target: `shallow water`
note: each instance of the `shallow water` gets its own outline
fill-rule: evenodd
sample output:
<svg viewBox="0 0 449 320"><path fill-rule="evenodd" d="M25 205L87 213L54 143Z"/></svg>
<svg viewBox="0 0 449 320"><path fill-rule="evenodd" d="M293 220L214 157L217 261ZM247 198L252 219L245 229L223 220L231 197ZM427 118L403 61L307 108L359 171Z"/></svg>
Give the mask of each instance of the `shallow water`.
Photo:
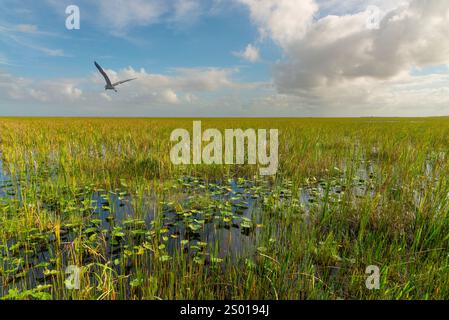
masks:
<svg viewBox="0 0 449 320"><path fill-rule="evenodd" d="M74 241L81 233L86 236L104 234L108 244L105 259L111 261L120 257L128 244L136 244L135 239L130 239L128 231L134 232L141 239L147 237L150 230L167 229L163 236L168 238L165 244L168 255L173 255L182 251L187 252L186 258L195 258L205 245L205 251L211 252L204 257L210 259L212 255L216 258L236 260L239 256L248 256L254 253L257 234L256 227L242 225L243 219L248 219L247 223L258 220L254 214L256 202L243 186L231 181L226 188L216 185L207 187L202 184L189 184L183 181L179 192L167 196L176 199L185 209L180 215L171 204L162 201L167 195L145 195L146 199L142 201L123 191L94 191L83 195L77 201L84 203L89 202L89 210L80 207L79 212L83 212L85 222L81 226L64 223L61 226L59 246L53 230L42 233L30 231L25 235L26 241L22 237L12 238L2 248L2 262L5 275L1 275L1 286L5 283L14 283L14 288L32 288L49 280L44 270L55 268L56 251L61 251L64 266L69 261ZM214 203L229 203L230 222L222 223L215 208L200 210L190 208L198 196L209 198ZM10 193L10 189L14 187L8 175L1 170L1 199L20 198L20 194ZM203 221L197 230L189 227L190 221ZM52 202L48 204L44 200L42 205L50 210L59 207ZM153 225L157 219L161 224L156 229ZM127 236L116 236L123 231L127 232ZM83 263L90 262L88 257ZM6 288L0 287L0 293ZM181 241L188 242L181 245ZM135 207L140 203L141 207Z"/></svg>
<svg viewBox="0 0 449 320"><path fill-rule="evenodd" d="M140 245L150 237L151 232L156 232L169 257L184 252L187 259L199 259L200 263L209 263L212 258L227 259L233 263L240 259L253 256L257 250L259 237L263 231L262 215L264 211L264 200L271 197L275 198L282 214L282 209L298 205L306 221L326 203L341 201L348 192L354 204L360 199L375 196L378 191L379 170L375 162L362 159L350 165L356 172L343 171L330 181L309 181L299 188L293 187L291 182L286 180L275 186L267 180L250 181L242 179L206 183L200 179L189 177L181 177L176 183L177 188L169 192L160 194L152 193L144 195L142 200L124 190L93 190L86 192L77 199L77 203L89 202L88 210L80 206L76 211L83 214L83 225L71 225L63 221L59 245L52 229L42 234L38 230L30 231L25 235L26 241L15 239L9 239L6 244L0 244L4 274L0 276L0 296L12 282L16 288L32 288L39 284L48 283L50 276L44 272L55 268L56 251L62 252L62 265L66 265L73 255L74 240L82 235L83 239L95 238L92 243L103 239L107 246L104 260L111 261L120 258L129 247ZM4 169L0 154L0 200L15 198L21 202L21 183L13 182ZM434 171L432 161L428 160L423 166L424 175L430 178ZM421 200L420 192L416 190L415 199L418 204ZM95 258L86 256L84 263L92 262ZM155 259L150 253L147 259ZM43 206L50 206L43 201ZM132 266L130 261L126 267ZM3 283L8 284L3 289Z"/></svg>

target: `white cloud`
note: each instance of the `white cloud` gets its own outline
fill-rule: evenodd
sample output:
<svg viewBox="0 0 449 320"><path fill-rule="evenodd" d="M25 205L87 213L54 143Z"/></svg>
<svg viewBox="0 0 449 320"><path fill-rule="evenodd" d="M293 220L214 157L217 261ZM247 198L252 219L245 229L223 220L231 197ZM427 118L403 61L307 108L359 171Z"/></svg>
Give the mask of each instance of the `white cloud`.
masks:
<svg viewBox="0 0 449 320"><path fill-rule="evenodd" d="M127 28L137 26L146 26L158 22L161 16L165 14L169 9L166 1L156 0L102 0L97 3L99 7L98 8L99 14L101 18L100 20L104 26L116 32L122 33L125 32Z"/></svg>
<svg viewBox="0 0 449 320"><path fill-rule="evenodd" d="M314 16L318 10L318 5L312 0L235 0L247 6L250 12L251 19L258 28L262 37L270 37L278 44L283 47L294 41L302 38L306 33L313 21Z"/></svg>
<svg viewBox="0 0 449 320"><path fill-rule="evenodd" d="M200 0L176 0L174 3L174 11L172 19L175 23L180 24L190 24L196 21L202 13L202 6Z"/></svg>
<svg viewBox="0 0 449 320"><path fill-rule="evenodd" d="M85 79L57 79L39 84L30 79L0 75L0 95L10 100L52 103L67 101L78 106L89 105L96 109L106 105L118 111L125 105L145 109L169 106L173 110L190 109L179 107L187 104L193 110L201 110L213 115L219 109L221 116L230 112L255 115L333 115L417 115L438 114L449 111L449 74L447 70L437 74L434 70L437 65L449 65L449 42L447 38L447 22L449 18L449 2L445 0L371 0L367 2L363 0L233 0L232 5L247 8L250 22L259 30L259 37L240 52L234 54L250 62L260 61L259 48L262 40L270 39L283 53L273 67L273 88L267 88L257 83L236 83L231 78L239 70L222 68L176 68L165 74L156 74L130 67L120 70L107 70L113 80L135 77L139 79L119 87L119 93L102 91L104 82L100 75L93 73ZM102 29L125 38L133 38L132 28L164 23L169 26L193 22L205 14L217 14L221 10L229 10L229 0L214 0L212 4L202 0L100 0L94 3L84 0L80 0L80 6L87 7L81 15L91 22L95 20ZM64 50L48 48L33 40L44 33L35 24L0 27L0 35L7 41L53 56L65 56ZM378 30L366 29L367 4L379 6L383 19ZM0 55L0 64L8 63L7 58ZM59 6L63 5L60 1L46 0Z"/></svg>
<svg viewBox="0 0 449 320"><path fill-rule="evenodd" d="M241 58L250 62L254 63L260 60L260 56L259 49L251 44L248 44L244 51L240 52L236 52L233 54Z"/></svg>
<svg viewBox="0 0 449 320"><path fill-rule="evenodd" d="M116 36L128 38L133 28L138 27L144 27L160 23L184 26L195 23L202 14L207 14L210 4L208 0L101 0L95 1L79 0L78 5L81 9L82 19L85 19ZM62 1L58 0L45 0L57 13L61 12L69 2L66 0Z"/></svg>
<svg viewBox="0 0 449 320"><path fill-rule="evenodd" d="M177 104L180 102L176 93L171 89L166 89L161 93L162 101L171 104Z"/></svg>
<svg viewBox="0 0 449 320"><path fill-rule="evenodd" d="M409 0L368 0L370 1L362 0L318 0L316 1L319 6L319 15L322 17L329 15L348 15L363 11L364 11L370 6L374 6L378 7L381 11L386 12L390 11L396 8Z"/></svg>
<svg viewBox="0 0 449 320"><path fill-rule="evenodd" d="M139 109L145 112L145 108L190 105L190 106L204 103L202 96L210 94L224 95L226 90L243 89L247 88L247 84L240 84L233 81L230 77L239 70L235 69L201 68L186 69L173 69L167 74L152 74L143 69L137 70L130 67L116 71L108 69L105 70L113 82L130 78L138 78L134 81L126 83L117 87L119 93L104 91L104 78L97 72L80 79L57 79L40 82L36 82L29 78L17 77L4 73L0 73L0 94L4 101L10 101L11 105L26 103L31 105L38 104L49 106L85 108L89 107L93 110L100 110L108 106L108 112L123 112L127 109L135 110ZM146 109L146 112L150 112L154 109ZM122 106L128 106L125 110Z"/></svg>
<svg viewBox="0 0 449 320"><path fill-rule="evenodd" d="M371 30L366 27L366 22L369 17L361 1L351 1L354 8L359 6L363 11L340 15L326 15L320 18L316 13L317 4L313 1L297 1L281 0L276 4L271 0L237 0L249 7L251 19L258 27L263 37L267 35L283 49L284 57L274 68L274 82L279 93L297 96L301 102L323 109L337 106L344 110L350 110L349 105L358 107L361 112L368 112L369 108L385 106L384 110L391 114L406 108L420 114L426 113L425 105L449 103L449 97L440 93L448 91L441 85L441 79L447 79L448 75L427 79L426 85L416 89L424 80L423 76L411 76L411 70L415 68L427 68L433 65L449 65L449 47L447 23L449 19L449 2L444 0L414 0L407 2L394 1L388 5L383 0L375 3L385 10L379 30ZM328 6L326 10L340 11L342 5L336 6L333 0L334 6ZM409 88L405 91L401 85L405 78ZM320 6L327 2L319 1Z"/></svg>
<svg viewBox="0 0 449 320"><path fill-rule="evenodd" d="M82 99L83 91L78 87L77 80L69 79L47 80L48 81L37 82L29 78L15 77L6 73L0 73L0 93L5 99L9 99L13 101L33 102L32 101L51 103L72 102Z"/></svg>
<svg viewBox="0 0 449 320"><path fill-rule="evenodd" d="M232 81L230 77L239 70L237 69L203 68L178 68L172 69L168 75L149 73L145 69L135 70L132 66L118 71L107 69L106 70L113 83L122 79L137 78L136 80L125 85L133 91L133 94L144 94L150 91L159 91L168 89L177 91L188 92L208 92L215 91L226 88L238 87L240 85ZM103 78L96 73L93 80L99 84L104 82Z"/></svg>
<svg viewBox="0 0 449 320"><path fill-rule="evenodd" d="M99 95L107 101L112 101L112 98L107 94L109 93L103 92Z"/></svg>
<svg viewBox="0 0 449 320"><path fill-rule="evenodd" d="M39 31L37 25L25 24L21 24L10 27L6 26L0 25L0 34L3 38L4 42L8 45L11 43L17 44L24 47L38 51L46 55L56 57L60 57L67 56L63 49L57 49L49 48L43 45L37 44L32 40L36 36L55 36L55 34L50 32Z"/></svg>
<svg viewBox="0 0 449 320"><path fill-rule="evenodd" d="M428 1L425 5L420 1L415 0L408 7L401 7L388 13L381 23L379 30L368 30L365 25L367 17L365 12L344 16L328 16L317 21L303 39L291 42L286 50L288 60L278 67L276 81L281 91L292 92L323 86L327 87L351 80L358 81L362 78L369 80L381 80L390 79L417 66L423 66L449 63L449 43L447 39L447 33L446 22L449 16L449 3L438 0Z"/></svg>
<svg viewBox="0 0 449 320"><path fill-rule="evenodd" d="M29 33L36 33L38 31L38 27L36 25L26 24L20 24L16 26L16 30L20 32Z"/></svg>
<svg viewBox="0 0 449 320"><path fill-rule="evenodd" d="M190 104L194 103L194 102L198 101L198 97L195 95L191 93L186 93L188 94L185 94L184 98L187 103Z"/></svg>
<svg viewBox="0 0 449 320"><path fill-rule="evenodd" d="M40 45L36 45L28 43L23 43L21 44L27 47L41 52L49 56L56 57L66 57L69 55L65 54L65 53L63 49L54 49L45 47Z"/></svg>

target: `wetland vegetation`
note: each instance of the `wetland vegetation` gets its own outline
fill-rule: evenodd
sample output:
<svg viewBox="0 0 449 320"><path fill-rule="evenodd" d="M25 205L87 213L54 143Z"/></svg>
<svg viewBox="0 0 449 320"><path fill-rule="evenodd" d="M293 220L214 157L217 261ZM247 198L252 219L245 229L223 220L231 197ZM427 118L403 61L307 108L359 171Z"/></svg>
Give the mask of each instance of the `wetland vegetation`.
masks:
<svg viewBox="0 0 449 320"><path fill-rule="evenodd" d="M196 165L174 166L170 160L170 133L177 128L191 129L193 119L129 119L1 118L0 124L0 298L5 299L449 299L449 118L387 119L202 119L202 128L279 128L279 166L276 176L260 177L258 165ZM380 290L368 290L365 285L365 268L370 265L380 266ZM79 290L70 288L68 266L79 267Z"/></svg>

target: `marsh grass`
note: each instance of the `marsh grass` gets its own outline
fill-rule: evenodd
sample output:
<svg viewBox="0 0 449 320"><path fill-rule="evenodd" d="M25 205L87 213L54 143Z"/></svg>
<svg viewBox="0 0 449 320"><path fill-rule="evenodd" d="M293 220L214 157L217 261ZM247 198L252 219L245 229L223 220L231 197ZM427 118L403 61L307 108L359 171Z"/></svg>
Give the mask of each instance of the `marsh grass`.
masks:
<svg viewBox="0 0 449 320"><path fill-rule="evenodd" d="M448 172L449 118L417 119L203 119L203 128L279 128L279 169L276 177L257 177L257 166L172 166L169 157L171 131L176 128L191 128L193 119L26 119L2 118L0 122L1 179L0 198L0 297L7 299L373 299L449 299L449 193ZM381 270L381 289L370 291L365 286L365 267L376 264ZM81 267L80 290L68 290L65 270L70 264Z"/></svg>

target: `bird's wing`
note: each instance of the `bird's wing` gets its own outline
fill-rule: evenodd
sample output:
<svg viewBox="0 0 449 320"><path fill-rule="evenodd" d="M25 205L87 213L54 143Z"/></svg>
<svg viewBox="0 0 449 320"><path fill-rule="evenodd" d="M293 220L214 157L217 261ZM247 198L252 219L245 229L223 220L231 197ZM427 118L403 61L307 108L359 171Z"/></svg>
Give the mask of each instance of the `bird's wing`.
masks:
<svg viewBox="0 0 449 320"><path fill-rule="evenodd" d="M138 78L131 78L133 79L122 80L124 81L119 81L111 85L116 86L122 84L126 82L133 81L131 80L135 80Z"/></svg>
<svg viewBox="0 0 449 320"><path fill-rule="evenodd" d="M104 70L102 68L97 62L94 62L95 65L99 71L103 76L104 77L107 84L108 85L112 85L112 84L108 76Z"/></svg>

